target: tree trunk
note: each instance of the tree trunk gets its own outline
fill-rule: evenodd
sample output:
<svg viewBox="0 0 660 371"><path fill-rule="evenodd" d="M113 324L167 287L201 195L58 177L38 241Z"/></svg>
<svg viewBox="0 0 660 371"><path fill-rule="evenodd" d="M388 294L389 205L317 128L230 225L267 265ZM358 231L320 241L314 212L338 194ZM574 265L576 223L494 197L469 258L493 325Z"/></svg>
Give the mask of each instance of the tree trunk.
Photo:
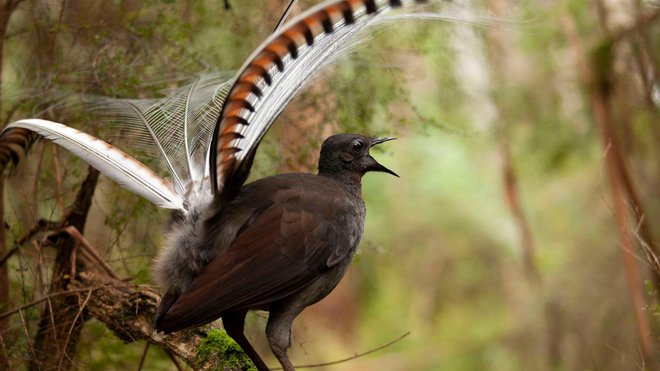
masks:
<svg viewBox="0 0 660 371"><path fill-rule="evenodd" d="M22 0L6 0L0 7L0 116L2 111L2 80L4 57L4 41L9 20L13 12ZM6 235L4 213L4 178L2 175L4 172L4 166L0 166L0 256L4 256L7 250L6 245ZM9 301L9 277L6 263L0 266L0 311L8 307ZM0 339L3 345L5 337L10 327L10 323L9 318L4 318L0 320ZM0 370L8 369L9 366L7 356L4 351L0 351Z"/></svg>
<svg viewBox="0 0 660 371"><path fill-rule="evenodd" d="M72 367L78 340L84 321L84 309L77 296L54 296L45 307L41 316L34 344L34 356L37 358L30 361L30 370L55 370L68 369ZM83 270L76 258L76 240L65 234L60 234L53 237L57 254L51 280L50 294L68 290L70 282ZM89 210L99 175L98 171L90 167L88 175L82 184L80 190L64 225L70 225L82 232L84 229L86 217Z"/></svg>
<svg viewBox="0 0 660 371"><path fill-rule="evenodd" d="M4 178L2 174L4 171L4 167L0 166L0 247L0 256L4 256L7 252L6 243L6 233L4 219ZM0 265L0 311L4 311L8 308L9 300L9 291L8 272L6 263L5 264ZM10 326L9 318L0 319L0 338L3 344ZM0 370L4 370L8 369L8 360L5 352L0 350ZM0 64L1 62L1 55L0 57Z"/></svg>

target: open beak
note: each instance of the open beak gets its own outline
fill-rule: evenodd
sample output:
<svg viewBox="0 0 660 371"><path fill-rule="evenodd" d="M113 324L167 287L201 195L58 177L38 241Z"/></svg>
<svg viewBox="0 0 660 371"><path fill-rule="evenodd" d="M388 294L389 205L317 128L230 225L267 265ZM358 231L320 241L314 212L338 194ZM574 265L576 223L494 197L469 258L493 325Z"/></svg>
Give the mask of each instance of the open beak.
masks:
<svg viewBox="0 0 660 371"><path fill-rule="evenodd" d="M371 140L370 147L372 147L378 144L393 140L398 139L394 137L384 137L382 138L372 138Z"/></svg>
<svg viewBox="0 0 660 371"><path fill-rule="evenodd" d="M399 175L387 168L380 164L374 159L369 155L368 157L372 160L368 169L370 171L374 171L383 172L399 177ZM384 137L382 138L371 138L370 148L378 144L392 140L397 139L393 137Z"/></svg>

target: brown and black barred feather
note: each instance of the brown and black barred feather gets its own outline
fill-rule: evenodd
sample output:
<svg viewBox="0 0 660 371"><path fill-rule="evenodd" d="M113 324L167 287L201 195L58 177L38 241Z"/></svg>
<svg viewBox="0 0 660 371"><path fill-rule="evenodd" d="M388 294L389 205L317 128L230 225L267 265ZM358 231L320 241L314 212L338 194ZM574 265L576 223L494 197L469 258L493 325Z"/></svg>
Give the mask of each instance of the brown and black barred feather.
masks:
<svg viewBox="0 0 660 371"><path fill-rule="evenodd" d="M0 169L4 169L10 162L15 166L19 163L21 159L25 157L33 144L40 136L33 131L23 128L11 128L0 133Z"/></svg>
<svg viewBox="0 0 660 371"><path fill-rule="evenodd" d="M288 67L305 51L314 48L322 36L330 36L341 28L346 29L367 21L374 16L387 10L405 5L426 2L425 0L345 0L325 3L305 13L291 22L264 42L245 63L228 94L218 118L211 143L209 163L213 191L223 204L233 198L247 178L256 149L261 139L281 110L273 109L274 114L262 122L252 122L253 115L264 98L266 90L280 87L288 82L276 81ZM281 102L282 109L290 100L284 97ZM246 129L251 125L257 127L250 130ZM304 71L310 74L318 71ZM246 132L251 132L248 139Z"/></svg>

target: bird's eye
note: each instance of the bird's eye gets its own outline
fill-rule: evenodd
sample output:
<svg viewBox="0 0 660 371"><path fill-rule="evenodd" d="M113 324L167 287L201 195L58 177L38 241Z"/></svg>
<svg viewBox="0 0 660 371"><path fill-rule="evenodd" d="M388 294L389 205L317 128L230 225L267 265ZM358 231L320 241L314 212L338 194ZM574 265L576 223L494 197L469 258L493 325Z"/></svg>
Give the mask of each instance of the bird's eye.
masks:
<svg viewBox="0 0 660 371"><path fill-rule="evenodd" d="M353 142L353 149L356 153L357 152L361 151L364 147L364 142L360 140L357 140Z"/></svg>

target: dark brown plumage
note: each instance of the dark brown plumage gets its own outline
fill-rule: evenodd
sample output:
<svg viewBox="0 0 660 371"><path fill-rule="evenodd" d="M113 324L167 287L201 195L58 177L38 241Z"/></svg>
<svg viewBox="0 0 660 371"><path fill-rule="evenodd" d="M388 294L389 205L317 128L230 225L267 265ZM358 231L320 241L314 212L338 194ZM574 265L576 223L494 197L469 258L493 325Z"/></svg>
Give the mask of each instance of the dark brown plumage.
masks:
<svg viewBox="0 0 660 371"><path fill-rule="evenodd" d="M379 171L395 174L375 161L369 154L369 147L391 138L378 139L357 135L339 134L329 138L323 143L319 164L319 174L285 174L263 179L243 186L233 201L210 216L206 222L205 232L209 235L199 241L213 241L211 248L222 246L228 235L235 236L226 248L220 250L217 254L182 293L169 292L164 299L156 324L157 329L167 333L208 323L222 316L227 333L238 342L261 371L268 368L243 335L243 323L248 310L257 309L270 311L266 333L273 352L286 370L294 369L285 351L291 346L291 325L293 320L303 309L325 297L340 281L358 246L363 230L366 207L361 197L361 177L368 171ZM242 220L241 226L236 226L236 220Z"/></svg>

